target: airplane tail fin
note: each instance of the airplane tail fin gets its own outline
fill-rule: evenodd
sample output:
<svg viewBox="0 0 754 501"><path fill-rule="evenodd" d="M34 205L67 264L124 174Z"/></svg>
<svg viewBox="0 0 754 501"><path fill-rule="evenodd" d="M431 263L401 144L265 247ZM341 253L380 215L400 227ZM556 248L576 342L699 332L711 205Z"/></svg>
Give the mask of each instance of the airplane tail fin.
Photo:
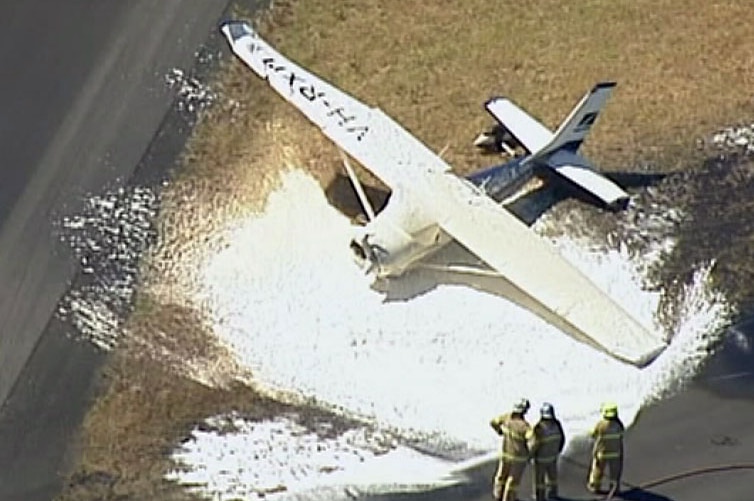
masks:
<svg viewBox="0 0 754 501"><path fill-rule="evenodd" d="M548 144L532 155L532 159L541 161L563 177L595 196L610 208L624 208L629 200L629 195L622 188L606 177L598 173L588 160L576 153L595 121L615 86L615 82L604 82L597 84L585 95L559 127Z"/></svg>
<svg viewBox="0 0 754 501"><path fill-rule="evenodd" d="M582 99L563 122L546 145L532 154L539 158L559 150L565 150L572 153L576 152L593 125L616 84L612 82L603 82L595 85Z"/></svg>

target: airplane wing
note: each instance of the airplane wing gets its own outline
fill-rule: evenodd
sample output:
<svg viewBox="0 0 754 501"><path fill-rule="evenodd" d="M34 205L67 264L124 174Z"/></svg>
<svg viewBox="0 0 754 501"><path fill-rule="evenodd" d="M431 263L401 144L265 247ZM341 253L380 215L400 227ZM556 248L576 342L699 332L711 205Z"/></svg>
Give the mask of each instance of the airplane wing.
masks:
<svg viewBox="0 0 754 501"><path fill-rule="evenodd" d="M283 56L267 43L246 23L233 21L223 24L221 30L228 40L234 53L241 59L257 74L268 81L269 85L317 125L328 138L369 169L388 186L396 186L406 182L406 174L400 166L385 160L374 137L373 115L377 110L366 105L314 75ZM432 161L423 167L430 170L441 171L449 170L449 166L436 157L433 152L408 133L400 141L410 143L410 148L426 149L425 159L432 157Z"/></svg>
<svg viewBox="0 0 754 501"><path fill-rule="evenodd" d="M447 233L501 274L543 308L570 326L569 333L632 364L643 365L652 360L665 346L601 291L584 275L559 255L551 245L533 233L520 221L467 181L451 173L449 165L380 109L368 107L286 59L265 42L246 23L233 22L223 25L222 30L237 55L286 99L297 107L333 141L393 189L399 188L412 200L410 209L427 215Z"/></svg>
<svg viewBox="0 0 754 501"><path fill-rule="evenodd" d="M503 125L510 134L531 154L537 153L551 142L555 135L549 129L520 108L507 98L498 97L488 100L485 104L486 109L499 123Z"/></svg>
<svg viewBox="0 0 754 501"><path fill-rule="evenodd" d="M433 176L432 189L436 203L429 207L437 219L441 228L503 276L539 306L538 311L542 308L567 324L562 330L626 362L642 367L653 360L667 346L660 336L653 335L582 273L562 257L553 246L535 234L519 220L463 180L444 174ZM551 320L552 315L542 315Z"/></svg>

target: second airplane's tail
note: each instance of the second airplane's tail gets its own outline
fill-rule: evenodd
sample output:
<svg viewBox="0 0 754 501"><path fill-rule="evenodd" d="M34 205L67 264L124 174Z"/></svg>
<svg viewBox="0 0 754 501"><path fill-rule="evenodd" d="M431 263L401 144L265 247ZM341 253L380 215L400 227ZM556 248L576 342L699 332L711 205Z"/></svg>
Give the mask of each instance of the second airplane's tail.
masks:
<svg viewBox="0 0 754 501"><path fill-rule="evenodd" d="M596 85L586 94L554 133L507 98L500 97L491 99L484 104L487 109L520 145L524 147L533 158L540 158L559 149L564 149L574 153L576 152L596 120L601 110L615 86L615 82L603 82Z"/></svg>
<svg viewBox="0 0 754 501"><path fill-rule="evenodd" d="M586 94L554 133L507 98L494 98L484 103L487 109L514 139L516 143L524 148L530 155L522 161L545 165L578 186L600 199L608 206L623 206L628 200L628 194L610 180L598 173L590 163L577 152L615 86L615 82L603 82L597 84Z"/></svg>

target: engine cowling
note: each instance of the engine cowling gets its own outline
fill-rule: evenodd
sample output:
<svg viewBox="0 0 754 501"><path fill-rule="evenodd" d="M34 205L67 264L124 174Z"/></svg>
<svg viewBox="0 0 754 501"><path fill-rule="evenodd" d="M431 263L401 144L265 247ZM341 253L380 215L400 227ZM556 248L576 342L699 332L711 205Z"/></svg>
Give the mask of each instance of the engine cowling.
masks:
<svg viewBox="0 0 754 501"><path fill-rule="evenodd" d="M400 275L412 265L424 257L438 249L448 241L437 225L429 225L414 234L410 234L395 226L387 224L376 226L368 225L359 229L352 239L350 245L357 263L368 273L372 273L378 278L383 278Z"/></svg>
<svg viewBox="0 0 754 501"><path fill-rule="evenodd" d="M368 273L373 273L377 278L400 275L422 254L421 245L407 233L391 225L381 225L377 227L368 226L359 229L352 239L350 245L357 263Z"/></svg>

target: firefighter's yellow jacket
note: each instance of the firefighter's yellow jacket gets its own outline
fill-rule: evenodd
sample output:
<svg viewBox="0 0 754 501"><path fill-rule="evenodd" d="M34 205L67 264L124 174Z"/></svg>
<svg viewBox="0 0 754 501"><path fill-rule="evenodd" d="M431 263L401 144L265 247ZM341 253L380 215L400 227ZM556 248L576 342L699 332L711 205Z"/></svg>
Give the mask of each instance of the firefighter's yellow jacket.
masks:
<svg viewBox="0 0 754 501"><path fill-rule="evenodd" d="M490 425L498 434L503 436L502 453L502 459L506 461L515 462L528 462L530 455L529 456L528 442L532 436L532 431L531 427L521 414L513 413L508 413L492 419Z"/></svg>
<svg viewBox="0 0 754 501"><path fill-rule="evenodd" d="M602 419L597 423L592 431L591 435L595 440L593 450L593 457L600 459L621 458L623 454L623 436L625 429L621 421L617 418Z"/></svg>

